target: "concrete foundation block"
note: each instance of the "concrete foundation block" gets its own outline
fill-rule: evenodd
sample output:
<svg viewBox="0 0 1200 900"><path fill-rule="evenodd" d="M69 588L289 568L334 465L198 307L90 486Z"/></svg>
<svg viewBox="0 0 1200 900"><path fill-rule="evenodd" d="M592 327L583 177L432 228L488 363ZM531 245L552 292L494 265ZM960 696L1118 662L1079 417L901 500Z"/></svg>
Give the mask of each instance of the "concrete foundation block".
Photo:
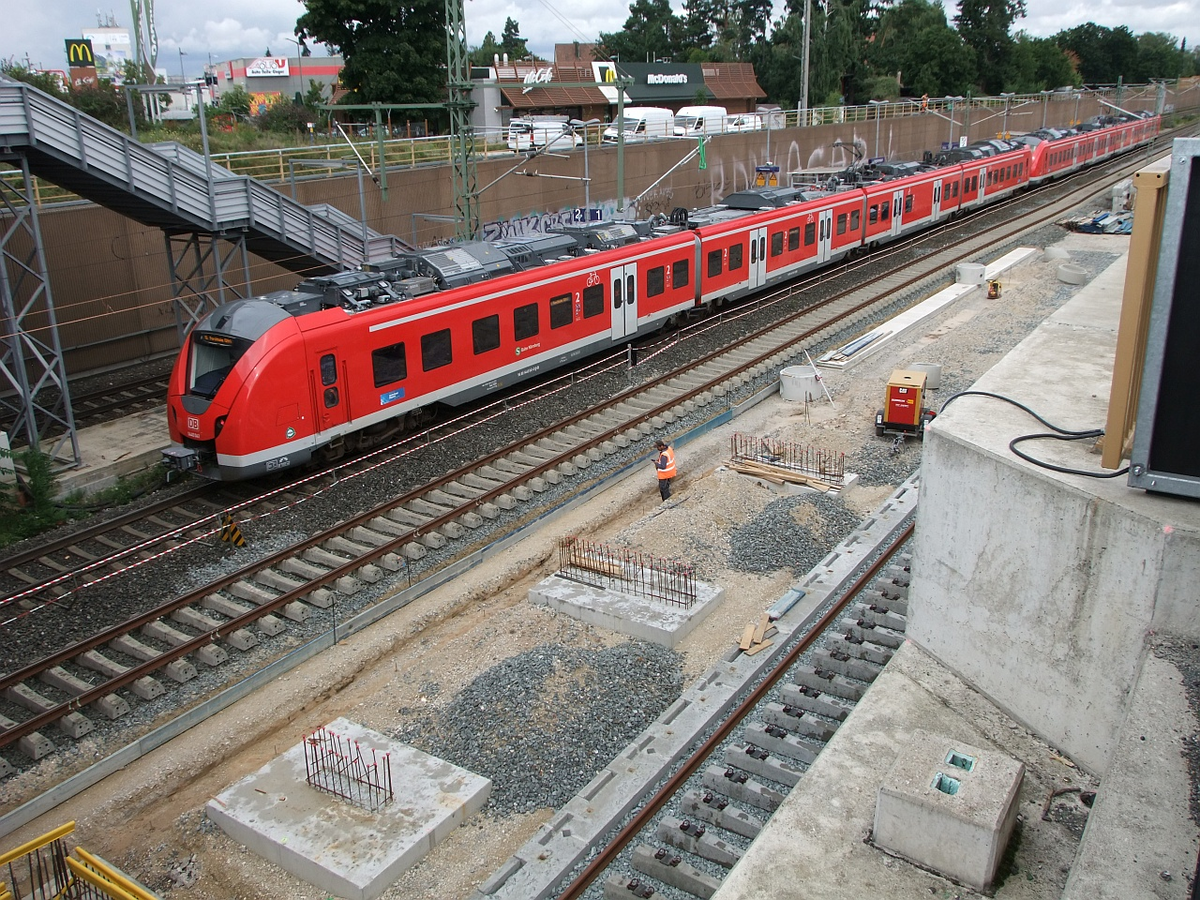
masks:
<svg viewBox="0 0 1200 900"><path fill-rule="evenodd" d="M432 531L422 535L418 539L420 543L429 549L436 550L444 547L447 541L443 535L436 531Z"/></svg>
<svg viewBox="0 0 1200 900"><path fill-rule="evenodd" d="M287 619L299 623L306 622L311 616L312 612L310 607L297 600L287 604L279 610L280 614Z"/></svg>
<svg viewBox="0 0 1200 900"><path fill-rule="evenodd" d="M374 584L379 582L384 576L383 570L377 566L372 564L366 564L356 571L356 575L360 580L369 584Z"/></svg>
<svg viewBox="0 0 1200 900"><path fill-rule="evenodd" d="M328 609L333 605L334 599L334 592L324 588L318 588L303 597L303 602L311 606L321 609Z"/></svg>
<svg viewBox="0 0 1200 900"><path fill-rule="evenodd" d="M395 572L405 568L405 563L401 557L394 553L387 553L377 561L381 567L390 572Z"/></svg>
<svg viewBox="0 0 1200 900"><path fill-rule="evenodd" d="M351 594L356 594L363 589L362 582L355 578L349 575L344 575L335 582L334 586L339 594L344 594L348 596ZM292 617L288 616L289 620Z"/></svg>
<svg viewBox="0 0 1200 900"><path fill-rule="evenodd" d="M142 700L151 700L163 695L165 693L165 689L159 681L152 677L147 676L137 680L129 685L129 689Z"/></svg>
<svg viewBox="0 0 1200 900"><path fill-rule="evenodd" d="M1019 791L1025 773L1023 764L997 751L975 748L954 739L917 730L901 752L879 788L872 837L876 845L982 892L993 881L1016 821Z"/></svg>
<svg viewBox="0 0 1200 900"><path fill-rule="evenodd" d="M227 651L215 644L208 644L198 649L195 654L195 658L205 665L214 668L221 665L227 661L228 657Z"/></svg>
<svg viewBox="0 0 1200 900"><path fill-rule="evenodd" d="M658 840L724 866L731 867L741 858L741 851L713 835L708 834L706 827L702 824L665 816L660 820L657 832Z"/></svg>
<svg viewBox="0 0 1200 900"><path fill-rule="evenodd" d="M720 880L704 873L682 860L679 855L671 853L664 848L656 848L642 845L635 849L631 862L632 868L637 871L698 897L711 897L720 885Z"/></svg>
<svg viewBox="0 0 1200 900"><path fill-rule="evenodd" d="M687 791L680 804L680 811L682 815L695 821L703 822L751 839L756 838L763 828L763 822L743 810L730 806L723 797L710 793L703 795L696 791ZM705 801L706 795L711 801Z"/></svg>
<svg viewBox="0 0 1200 900"><path fill-rule="evenodd" d="M447 540L457 540L462 536L465 530L464 526L456 521L451 521L440 526L438 530Z"/></svg>
<svg viewBox="0 0 1200 900"><path fill-rule="evenodd" d="M230 646L239 651L245 652L260 644L259 640L255 634L247 629L243 628L235 631L226 636L225 640Z"/></svg>
<svg viewBox="0 0 1200 900"><path fill-rule="evenodd" d="M39 760L53 752L55 748L53 743L39 732L34 732L19 739L17 745L20 751L34 760Z"/></svg>
<svg viewBox="0 0 1200 900"><path fill-rule="evenodd" d="M329 725L328 730L361 748L362 752L388 755L396 797L370 810L307 785L304 745L300 743L208 801L207 816L235 841L330 895L353 900L374 900L485 804L492 785L488 780L340 718Z"/></svg>
<svg viewBox="0 0 1200 900"><path fill-rule="evenodd" d="M185 659L177 659L164 666L162 670L169 678L178 683L184 683L196 677L198 673L193 665Z"/></svg>
<svg viewBox="0 0 1200 900"><path fill-rule="evenodd" d="M89 718L78 712L71 712L58 719L55 724L63 734L74 739L79 739L93 731L95 725Z"/></svg>
<svg viewBox="0 0 1200 900"><path fill-rule="evenodd" d="M250 608L217 594L206 595L201 602L202 607L218 613L228 618L236 618L247 612Z"/></svg>
<svg viewBox="0 0 1200 900"><path fill-rule="evenodd" d="M115 694L110 694L100 698L93 703L92 707L110 720L114 720L130 713L130 708L127 701Z"/></svg>

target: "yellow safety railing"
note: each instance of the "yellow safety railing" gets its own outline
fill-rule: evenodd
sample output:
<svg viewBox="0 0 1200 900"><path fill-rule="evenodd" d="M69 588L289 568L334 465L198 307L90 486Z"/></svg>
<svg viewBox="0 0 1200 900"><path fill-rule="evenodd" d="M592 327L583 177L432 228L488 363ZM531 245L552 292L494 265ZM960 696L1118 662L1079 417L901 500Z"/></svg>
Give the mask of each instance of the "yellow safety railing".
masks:
<svg viewBox="0 0 1200 900"><path fill-rule="evenodd" d="M79 847L74 848L75 858L70 855L64 839L74 831L76 822L70 822L0 855L0 874L7 879L0 882L0 900L13 900L17 897L39 900L160 900L157 896L118 871L101 859Z"/></svg>

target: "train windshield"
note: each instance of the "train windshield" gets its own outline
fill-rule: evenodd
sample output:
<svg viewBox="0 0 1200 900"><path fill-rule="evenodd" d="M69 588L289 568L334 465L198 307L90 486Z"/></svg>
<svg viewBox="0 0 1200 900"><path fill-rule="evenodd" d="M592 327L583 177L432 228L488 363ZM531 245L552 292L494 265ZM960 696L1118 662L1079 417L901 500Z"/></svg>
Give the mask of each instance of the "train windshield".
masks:
<svg viewBox="0 0 1200 900"><path fill-rule="evenodd" d="M192 345L189 393L207 399L212 399L235 364L252 342L224 335L195 331L192 336Z"/></svg>

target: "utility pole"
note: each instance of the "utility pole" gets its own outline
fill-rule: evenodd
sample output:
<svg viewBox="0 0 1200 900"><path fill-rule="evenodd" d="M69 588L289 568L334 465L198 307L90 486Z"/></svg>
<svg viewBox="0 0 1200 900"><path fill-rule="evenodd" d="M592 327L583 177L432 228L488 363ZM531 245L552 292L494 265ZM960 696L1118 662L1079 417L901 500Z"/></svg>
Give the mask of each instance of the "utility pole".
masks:
<svg viewBox="0 0 1200 900"><path fill-rule="evenodd" d="M471 82L465 28L464 0L446 0L448 83L449 96L447 106L450 112L451 134L452 177L456 215L456 236L461 240L474 240L480 229L480 216L475 162L473 152L473 131L469 116L475 104L471 97Z"/></svg>
<svg viewBox="0 0 1200 900"><path fill-rule="evenodd" d="M804 24L803 41L804 41L802 82L800 104L800 119L797 126L804 127L807 123L808 98L809 90L810 40L811 0L805 0Z"/></svg>

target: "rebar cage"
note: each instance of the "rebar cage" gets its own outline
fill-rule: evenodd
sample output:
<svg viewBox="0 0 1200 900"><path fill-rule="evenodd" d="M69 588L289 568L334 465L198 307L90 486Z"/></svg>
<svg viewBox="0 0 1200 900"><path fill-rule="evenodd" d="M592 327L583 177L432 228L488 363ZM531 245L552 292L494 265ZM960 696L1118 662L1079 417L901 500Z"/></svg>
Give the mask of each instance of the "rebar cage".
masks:
<svg viewBox="0 0 1200 900"><path fill-rule="evenodd" d="M560 565L558 574L562 577L607 589L615 589L631 594L657 599L676 607L690 610L697 600L696 574L693 566L684 562L659 558L625 547L615 547L586 540L577 536L567 536L559 540Z"/></svg>
<svg viewBox="0 0 1200 900"><path fill-rule="evenodd" d="M845 453L817 448L779 439L741 433L735 433L731 438L731 456L734 461L753 461L789 470L838 486L844 485L845 476Z"/></svg>

